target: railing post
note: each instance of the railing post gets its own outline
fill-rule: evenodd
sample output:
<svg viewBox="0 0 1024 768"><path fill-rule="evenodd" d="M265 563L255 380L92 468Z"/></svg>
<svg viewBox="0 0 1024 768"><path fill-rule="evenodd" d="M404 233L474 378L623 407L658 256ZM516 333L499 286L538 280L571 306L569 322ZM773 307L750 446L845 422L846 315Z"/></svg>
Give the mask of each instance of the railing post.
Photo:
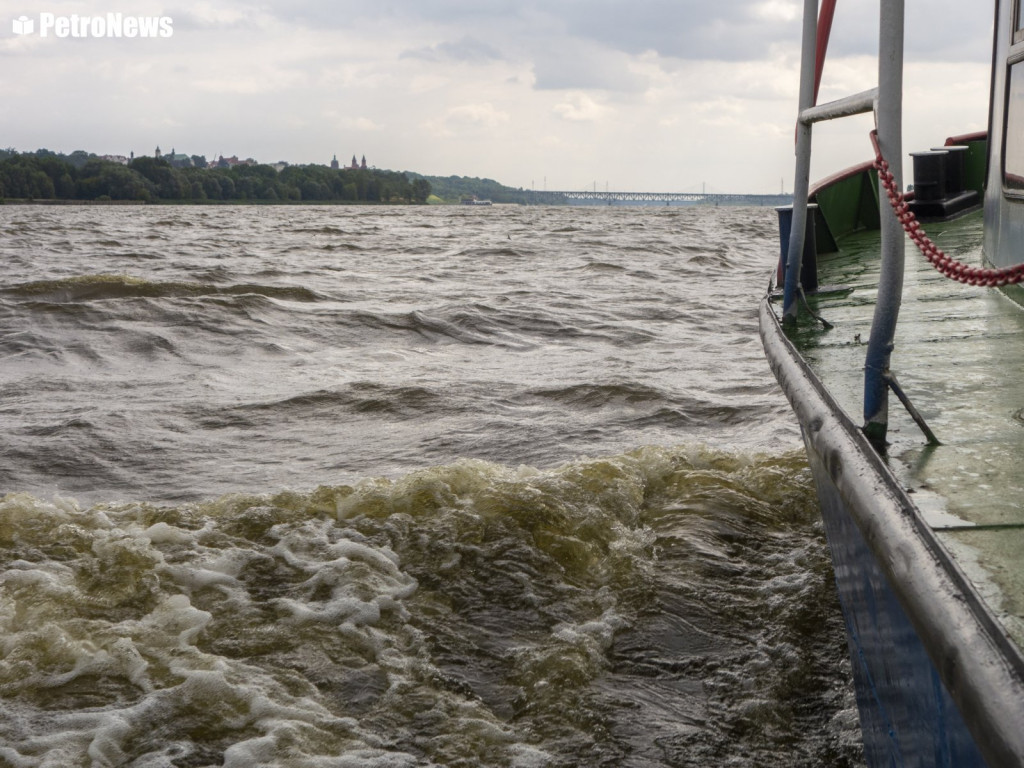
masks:
<svg viewBox="0 0 1024 768"><path fill-rule="evenodd" d="M905 240L901 224L885 203L887 196L880 182L879 197L881 201L881 263L878 292L865 362L864 433L877 448L884 448L887 433L888 413L888 376L903 288ZM898 187L902 190L902 94L904 27L904 0L881 0L879 58L879 90L877 124L880 150L890 165Z"/></svg>
<svg viewBox="0 0 1024 768"><path fill-rule="evenodd" d="M803 112L813 106L814 95L818 0L804 0L799 102L796 135L796 162L793 191L793 212L788 253L786 258L783 309L783 324L795 324L800 306L796 300L799 293L801 262L803 252L808 200L812 128L810 122L806 122L799 117Z"/></svg>

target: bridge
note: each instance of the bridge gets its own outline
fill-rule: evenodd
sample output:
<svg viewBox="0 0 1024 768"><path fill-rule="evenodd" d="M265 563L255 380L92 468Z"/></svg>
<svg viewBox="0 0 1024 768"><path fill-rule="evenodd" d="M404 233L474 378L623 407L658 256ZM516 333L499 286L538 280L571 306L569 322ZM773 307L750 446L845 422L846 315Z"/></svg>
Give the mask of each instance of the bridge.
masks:
<svg viewBox="0 0 1024 768"><path fill-rule="evenodd" d="M676 204L773 206L791 205L793 196L784 194L766 195L742 194L723 194L696 192L670 193L640 192L607 192L581 190L579 191L548 191L540 192L532 191L527 193L532 202L540 204L604 204L613 205L617 203L632 204L663 203L667 205Z"/></svg>

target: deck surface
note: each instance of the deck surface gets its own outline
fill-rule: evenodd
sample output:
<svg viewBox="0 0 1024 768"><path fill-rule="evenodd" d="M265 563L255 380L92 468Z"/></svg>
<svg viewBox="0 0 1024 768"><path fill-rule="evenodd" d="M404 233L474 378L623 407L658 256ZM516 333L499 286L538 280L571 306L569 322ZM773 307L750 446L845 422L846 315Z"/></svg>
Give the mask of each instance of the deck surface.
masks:
<svg viewBox="0 0 1024 768"><path fill-rule="evenodd" d="M942 444L932 448L895 396L890 395L888 464L912 495L925 518L983 596L1018 646L1024 649L1024 479L1021 474L1024 443L1024 309L997 289L964 286L939 275L908 241L903 299L891 370ZM821 284L841 288L808 298L813 309L836 327L825 331L805 317L791 336L808 362L855 423L862 424L863 370L876 292L878 269L878 232L856 234L844 240L842 253L822 259L818 269ZM979 212L952 223L925 225L930 236L946 253L970 264L981 264L982 220Z"/></svg>

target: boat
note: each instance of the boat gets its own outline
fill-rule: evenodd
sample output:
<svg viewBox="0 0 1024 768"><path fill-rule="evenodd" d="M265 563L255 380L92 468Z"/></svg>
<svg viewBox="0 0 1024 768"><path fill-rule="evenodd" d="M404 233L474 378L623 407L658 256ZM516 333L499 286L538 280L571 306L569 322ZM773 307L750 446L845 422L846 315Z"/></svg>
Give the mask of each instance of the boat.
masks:
<svg viewBox="0 0 1024 768"><path fill-rule="evenodd" d="M905 155L901 144L904 0L881 1L878 87L824 105L815 104L836 0L804 0L793 206L780 212L780 257L759 308L760 332L767 359L797 418L817 491L846 628L866 761L869 766L1023 766L1024 754L1024 482L1020 478L1024 446L1024 67L1024 2L997 0L977 12L995 15L989 131L944 139ZM823 120L873 112L876 128L865 138L866 162L811 187L809 178L812 126ZM900 166L912 154L914 190L907 193Z"/></svg>
<svg viewBox="0 0 1024 768"><path fill-rule="evenodd" d="M475 197L471 198L465 198L461 200L461 205L476 206L490 206L493 204L491 200L487 199L479 199Z"/></svg>

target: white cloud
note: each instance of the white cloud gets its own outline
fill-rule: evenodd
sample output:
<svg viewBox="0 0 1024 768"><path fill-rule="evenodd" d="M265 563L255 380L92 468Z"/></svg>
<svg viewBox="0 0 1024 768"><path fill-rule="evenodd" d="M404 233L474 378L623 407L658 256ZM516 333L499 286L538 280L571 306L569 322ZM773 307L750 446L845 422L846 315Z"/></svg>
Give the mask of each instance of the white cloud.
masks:
<svg viewBox="0 0 1024 768"><path fill-rule="evenodd" d="M756 18L779 21L790 22L802 17L802 5L795 0L765 0L754 5L752 9L752 15Z"/></svg>
<svg viewBox="0 0 1024 768"><path fill-rule="evenodd" d="M455 137L470 134L477 134L483 129L494 129L510 120L509 114L496 108L490 103L479 103L477 104L464 104L448 108L442 117L428 122L428 126L435 134L446 137Z"/></svg>
<svg viewBox="0 0 1024 768"><path fill-rule="evenodd" d="M382 128L371 119L364 117L356 117L354 118L345 118L340 123L342 127L353 130L367 132L374 131L378 131Z"/></svg>
<svg viewBox="0 0 1024 768"><path fill-rule="evenodd" d="M454 107L448 111L447 117L448 123L478 124L487 127L494 127L509 120L509 115L497 109L489 103L471 104Z"/></svg>
<svg viewBox="0 0 1024 768"><path fill-rule="evenodd" d="M191 85L198 90L218 94L243 95L248 96L275 93L304 85L307 81L307 75L302 72L271 68L261 69L254 70L245 69L228 70L209 77L199 77L192 81Z"/></svg>
<svg viewBox="0 0 1024 768"><path fill-rule="evenodd" d="M192 3L186 8L178 12L168 11L172 16L179 31L190 29L214 28L221 30L229 30L249 28L269 29L276 23L276 19L259 8L247 3L219 2L215 5L209 2Z"/></svg>
<svg viewBox="0 0 1024 768"><path fill-rule="evenodd" d="M567 120L574 121L585 121L590 122L600 120L610 112L609 108L598 103L586 93L574 93L569 96L568 100L556 104L553 109L555 113Z"/></svg>

